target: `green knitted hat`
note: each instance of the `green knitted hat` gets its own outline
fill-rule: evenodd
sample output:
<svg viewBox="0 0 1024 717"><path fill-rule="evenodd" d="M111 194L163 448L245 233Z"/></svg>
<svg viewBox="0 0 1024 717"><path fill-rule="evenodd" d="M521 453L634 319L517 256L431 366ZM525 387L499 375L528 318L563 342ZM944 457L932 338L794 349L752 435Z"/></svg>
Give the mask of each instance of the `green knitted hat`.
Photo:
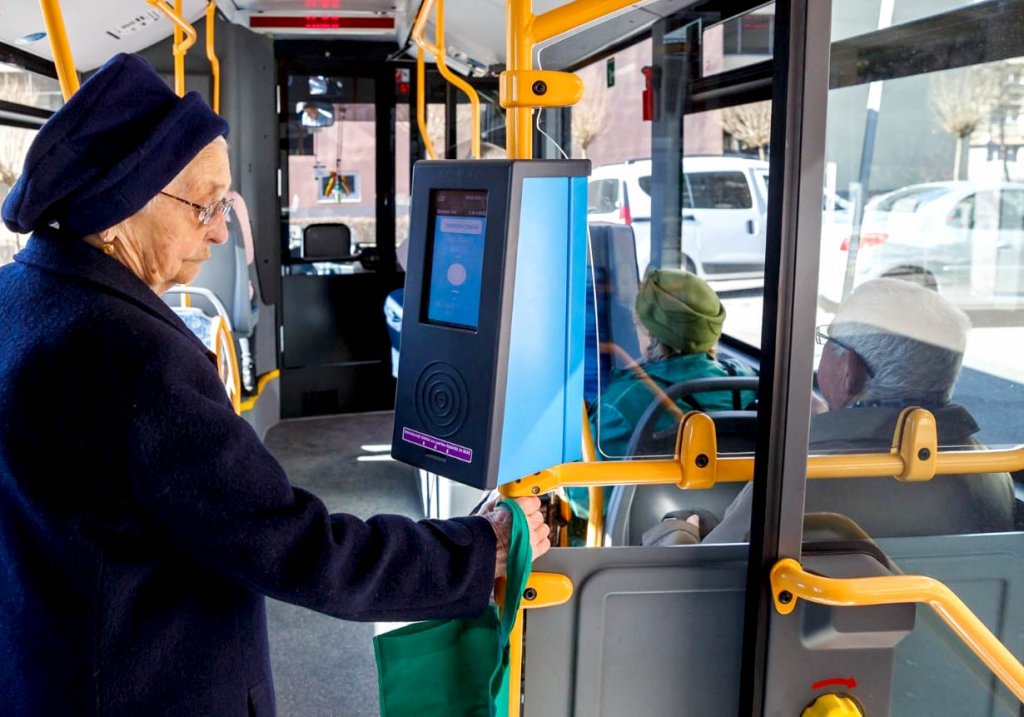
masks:
<svg viewBox="0 0 1024 717"><path fill-rule="evenodd" d="M725 310L713 289L704 281L695 275L682 270L650 268L647 272L641 285L635 303L635 308L638 318L651 335L673 349L686 353L706 352L715 346L720 336L725 317Z"/></svg>

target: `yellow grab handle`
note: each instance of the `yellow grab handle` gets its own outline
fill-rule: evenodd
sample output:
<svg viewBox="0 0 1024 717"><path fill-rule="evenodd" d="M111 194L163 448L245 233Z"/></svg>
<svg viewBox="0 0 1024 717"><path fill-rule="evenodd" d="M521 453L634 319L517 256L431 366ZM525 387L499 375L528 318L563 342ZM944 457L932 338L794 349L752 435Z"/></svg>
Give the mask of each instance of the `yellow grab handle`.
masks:
<svg viewBox="0 0 1024 717"><path fill-rule="evenodd" d="M213 83L211 106L214 112L219 115L220 85L220 63L215 51L215 23L216 7L215 0L209 0L206 12L206 54L211 66L211 72Z"/></svg>
<svg viewBox="0 0 1024 717"><path fill-rule="evenodd" d="M432 52L439 72L446 80L464 92L469 99L471 107L471 153L474 158L480 158L480 104L478 95L474 88L448 68L446 61L446 49L444 43L444 0L425 0L414 22L410 36L419 48L417 59L418 83L418 103L422 105L422 94L425 90L423 80L423 50ZM436 2L436 43L430 43L424 36L427 19ZM420 131L428 150L428 154L432 159L436 158L425 131L425 125L421 124Z"/></svg>
<svg viewBox="0 0 1024 717"><path fill-rule="evenodd" d="M166 16L174 25L174 44L173 49L175 72L175 91L178 96L185 96L184 57L190 47L196 42L197 34L193 26L184 20L182 16L182 0L175 0L175 9L171 10L163 0L145 0L152 6Z"/></svg>
<svg viewBox="0 0 1024 717"><path fill-rule="evenodd" d="M891 576L839 579L827 578L805 571L797 561L788 558L779 561L771 570L770 579L776 610L784 616L792 612L798 599L830 606L867 606L912 603L928 604L935 611L960 639L1013 693L1019 701L1024 702L1024 666L948 587L939 581L923 576Z"/></svg>

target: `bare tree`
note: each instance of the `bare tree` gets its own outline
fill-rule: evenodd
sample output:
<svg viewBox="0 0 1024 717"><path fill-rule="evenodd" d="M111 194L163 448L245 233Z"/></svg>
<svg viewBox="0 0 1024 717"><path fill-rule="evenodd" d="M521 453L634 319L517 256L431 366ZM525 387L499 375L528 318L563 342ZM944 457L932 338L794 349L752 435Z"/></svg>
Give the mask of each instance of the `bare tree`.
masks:
<svg viewBox="0 0 1024 717"><path fill-rule="evenodd" d="M940 73L931 79L930 104L937 117L942 128L956 137L956 146L953 171L953 179L958 180L967 178L967 160L971 136L981 123L987 120L999 92L1000 82L999 74L990 67L975 67L966 69Z"/></svg>
<svg viewBox="0 0 1024 717"><path fill-rule="evenodd" d="M603 89L599 89L595 86L588 86L581 100L572 107L572 113L571 134L573 143L580 148L582 158L587 158L587 148L604 131L607 121L608 92Z"/></svg>
<svg viewBox="0 0 1024 717"><path fill-rule="evenodd" d="M729 134L749 149L756 149L760 160L765 160L765 148L769 144L771 135L771 101L766 101L726 108L723 113L722 124L723 130Z"/></svg>
<svg viewBox="0 0 1024 717"><path fill-rule="evenodd" d="M0 125L0 197L5 196L20 174L26 152L34 136L33 131ZM23 105L35 105L38 98L37 94L23 75L4 73L0 75L0 97L7 101Z"/></svg>

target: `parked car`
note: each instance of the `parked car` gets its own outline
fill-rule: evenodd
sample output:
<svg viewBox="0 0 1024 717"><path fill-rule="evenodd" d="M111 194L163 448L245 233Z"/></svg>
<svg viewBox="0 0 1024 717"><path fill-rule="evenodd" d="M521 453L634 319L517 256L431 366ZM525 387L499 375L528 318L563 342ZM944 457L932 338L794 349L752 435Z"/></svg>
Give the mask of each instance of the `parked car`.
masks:
<svg viewBox="0 0 1024 717"><path fill-rule="evenodd" d="M767 162L736 156L693 156L683 158L682 237L683 266L705 279L757 278L763 275L765 246L765 220L767 209ZM631 224L636 238L638 263L642 273L650 261L652 164L649 158L595 168L589 180L588 191L588 220Z"/></svg>
<svg viewBox="0 0 1024 717"><path fill-rule="evenodd" d="M1024 183L984 184L962 181L916 184L873 198L865 207L857 253L854 286L870 279L884 276L905 278L936 289L965 309L1024 308ZM850 235L823 244L819 295L826 307L836 304L842 299L843 280L849 257Z"/></svg>

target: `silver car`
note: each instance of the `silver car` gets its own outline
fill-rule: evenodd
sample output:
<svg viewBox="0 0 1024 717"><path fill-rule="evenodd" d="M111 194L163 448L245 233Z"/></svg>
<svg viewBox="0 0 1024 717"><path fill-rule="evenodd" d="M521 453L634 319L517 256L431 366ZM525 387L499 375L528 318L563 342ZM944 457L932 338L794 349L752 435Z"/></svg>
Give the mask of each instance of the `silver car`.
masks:
<svg viewBox="0 0 1024 717"><path fill-rule="evenodd" d="M857 255L854 286L877 277L899 277L935 288L964 309L1024 309L1024 183L980 184L966 181L928 183L909 186L872 199L865 208ZM822 267L819 292L826 307L840 302L849 253L850 236L826 238L822 247Z"/></svg>

